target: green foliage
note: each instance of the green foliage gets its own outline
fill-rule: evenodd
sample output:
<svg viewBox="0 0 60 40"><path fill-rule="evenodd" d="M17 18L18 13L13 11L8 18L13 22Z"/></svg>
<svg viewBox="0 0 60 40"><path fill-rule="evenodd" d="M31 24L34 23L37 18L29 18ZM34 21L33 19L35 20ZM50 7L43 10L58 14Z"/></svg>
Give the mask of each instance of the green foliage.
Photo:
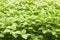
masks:
<svg viewBox="0 0 60 40"><path fill-rule="evenodd" d="M60 1L58 0L0 0L0 40L60 40Z"/></svg>

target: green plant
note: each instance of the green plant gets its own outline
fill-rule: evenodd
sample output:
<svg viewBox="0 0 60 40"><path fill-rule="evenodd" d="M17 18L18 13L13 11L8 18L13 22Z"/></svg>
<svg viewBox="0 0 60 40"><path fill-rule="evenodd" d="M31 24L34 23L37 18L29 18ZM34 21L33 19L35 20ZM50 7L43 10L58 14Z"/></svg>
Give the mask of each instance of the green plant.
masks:
<svg viewBox="0 0 60 40"><path fill-rule="evenodd" d="M60 40L60 1L58 0L0 0L0 40Z"/></svg>

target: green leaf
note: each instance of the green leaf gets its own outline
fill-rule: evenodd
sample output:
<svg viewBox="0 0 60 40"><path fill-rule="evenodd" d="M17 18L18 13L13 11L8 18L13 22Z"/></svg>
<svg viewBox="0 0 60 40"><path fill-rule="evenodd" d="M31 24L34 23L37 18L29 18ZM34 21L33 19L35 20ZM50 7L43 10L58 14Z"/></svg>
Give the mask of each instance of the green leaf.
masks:
<svg viewBox="0 0 60 40"><path fill-rule="evenodd" d="M11 35L16 38L18 37L18 35L14 33Z"/></svg>
<svg viewBox="0 0 60 40"><path fill-rule="evenodd" d="M11 33L13 37L17 38L18 36L19 35L15 32L13 32Z"/></svg>
<svg viewBox="0 0 60 40"><path fill-rule="evenodd" d="M5 28L4 33L11 32L11 30L10 29L6 29Z"/></svg>
<svg viewBox="0 0 60 40"><path fill-rule="evenodd" d="M0 33L0 37L4 37L4 34Z"/></svg>
<svg viewBox="0 0 60 40"><path fill-rule="evenodd" d="M24 28L21 32L21 34L25 34L26 32L26 30Z"/></svg>
<svg viewBox="0 0 60 40"><path fill-rule="evenodd" d="M24 34L21 36L25 39L27 39L30 34Z"/></svg>

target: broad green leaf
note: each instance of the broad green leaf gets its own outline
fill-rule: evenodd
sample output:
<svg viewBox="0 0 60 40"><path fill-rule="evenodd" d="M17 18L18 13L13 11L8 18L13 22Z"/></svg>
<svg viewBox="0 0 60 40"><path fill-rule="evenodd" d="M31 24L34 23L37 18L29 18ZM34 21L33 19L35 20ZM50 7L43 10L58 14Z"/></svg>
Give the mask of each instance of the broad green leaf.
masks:
<svg viewBox="0 0 60 40"><path fill-rule="evenodd" d="M25 34L26 32L26 30L24 28L22 31L21 29L21 34Z"/></svg>
<svg viewBox="0 0 60 40"><path fill-rule="evenodd" d="M4 34L0 33L0 37L4 37Z"/></svg>
<svg viewBox="0 0 60 40"><path fill-rule="evenodd" d="M24 34L21 36L25 39L27 39L30 34Z"/></svg>

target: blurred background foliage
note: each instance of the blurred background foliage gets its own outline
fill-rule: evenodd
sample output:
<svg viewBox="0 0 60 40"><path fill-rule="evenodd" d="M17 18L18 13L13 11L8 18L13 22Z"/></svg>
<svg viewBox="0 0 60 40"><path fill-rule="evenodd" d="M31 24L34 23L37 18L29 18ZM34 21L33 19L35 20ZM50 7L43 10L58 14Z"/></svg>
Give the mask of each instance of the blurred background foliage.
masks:
<svg viewBox="0 0 60 40"><path fill-rule="evenodd" d="M58 0L0 0L0 40L60 40L60 1Z"/></svg>

